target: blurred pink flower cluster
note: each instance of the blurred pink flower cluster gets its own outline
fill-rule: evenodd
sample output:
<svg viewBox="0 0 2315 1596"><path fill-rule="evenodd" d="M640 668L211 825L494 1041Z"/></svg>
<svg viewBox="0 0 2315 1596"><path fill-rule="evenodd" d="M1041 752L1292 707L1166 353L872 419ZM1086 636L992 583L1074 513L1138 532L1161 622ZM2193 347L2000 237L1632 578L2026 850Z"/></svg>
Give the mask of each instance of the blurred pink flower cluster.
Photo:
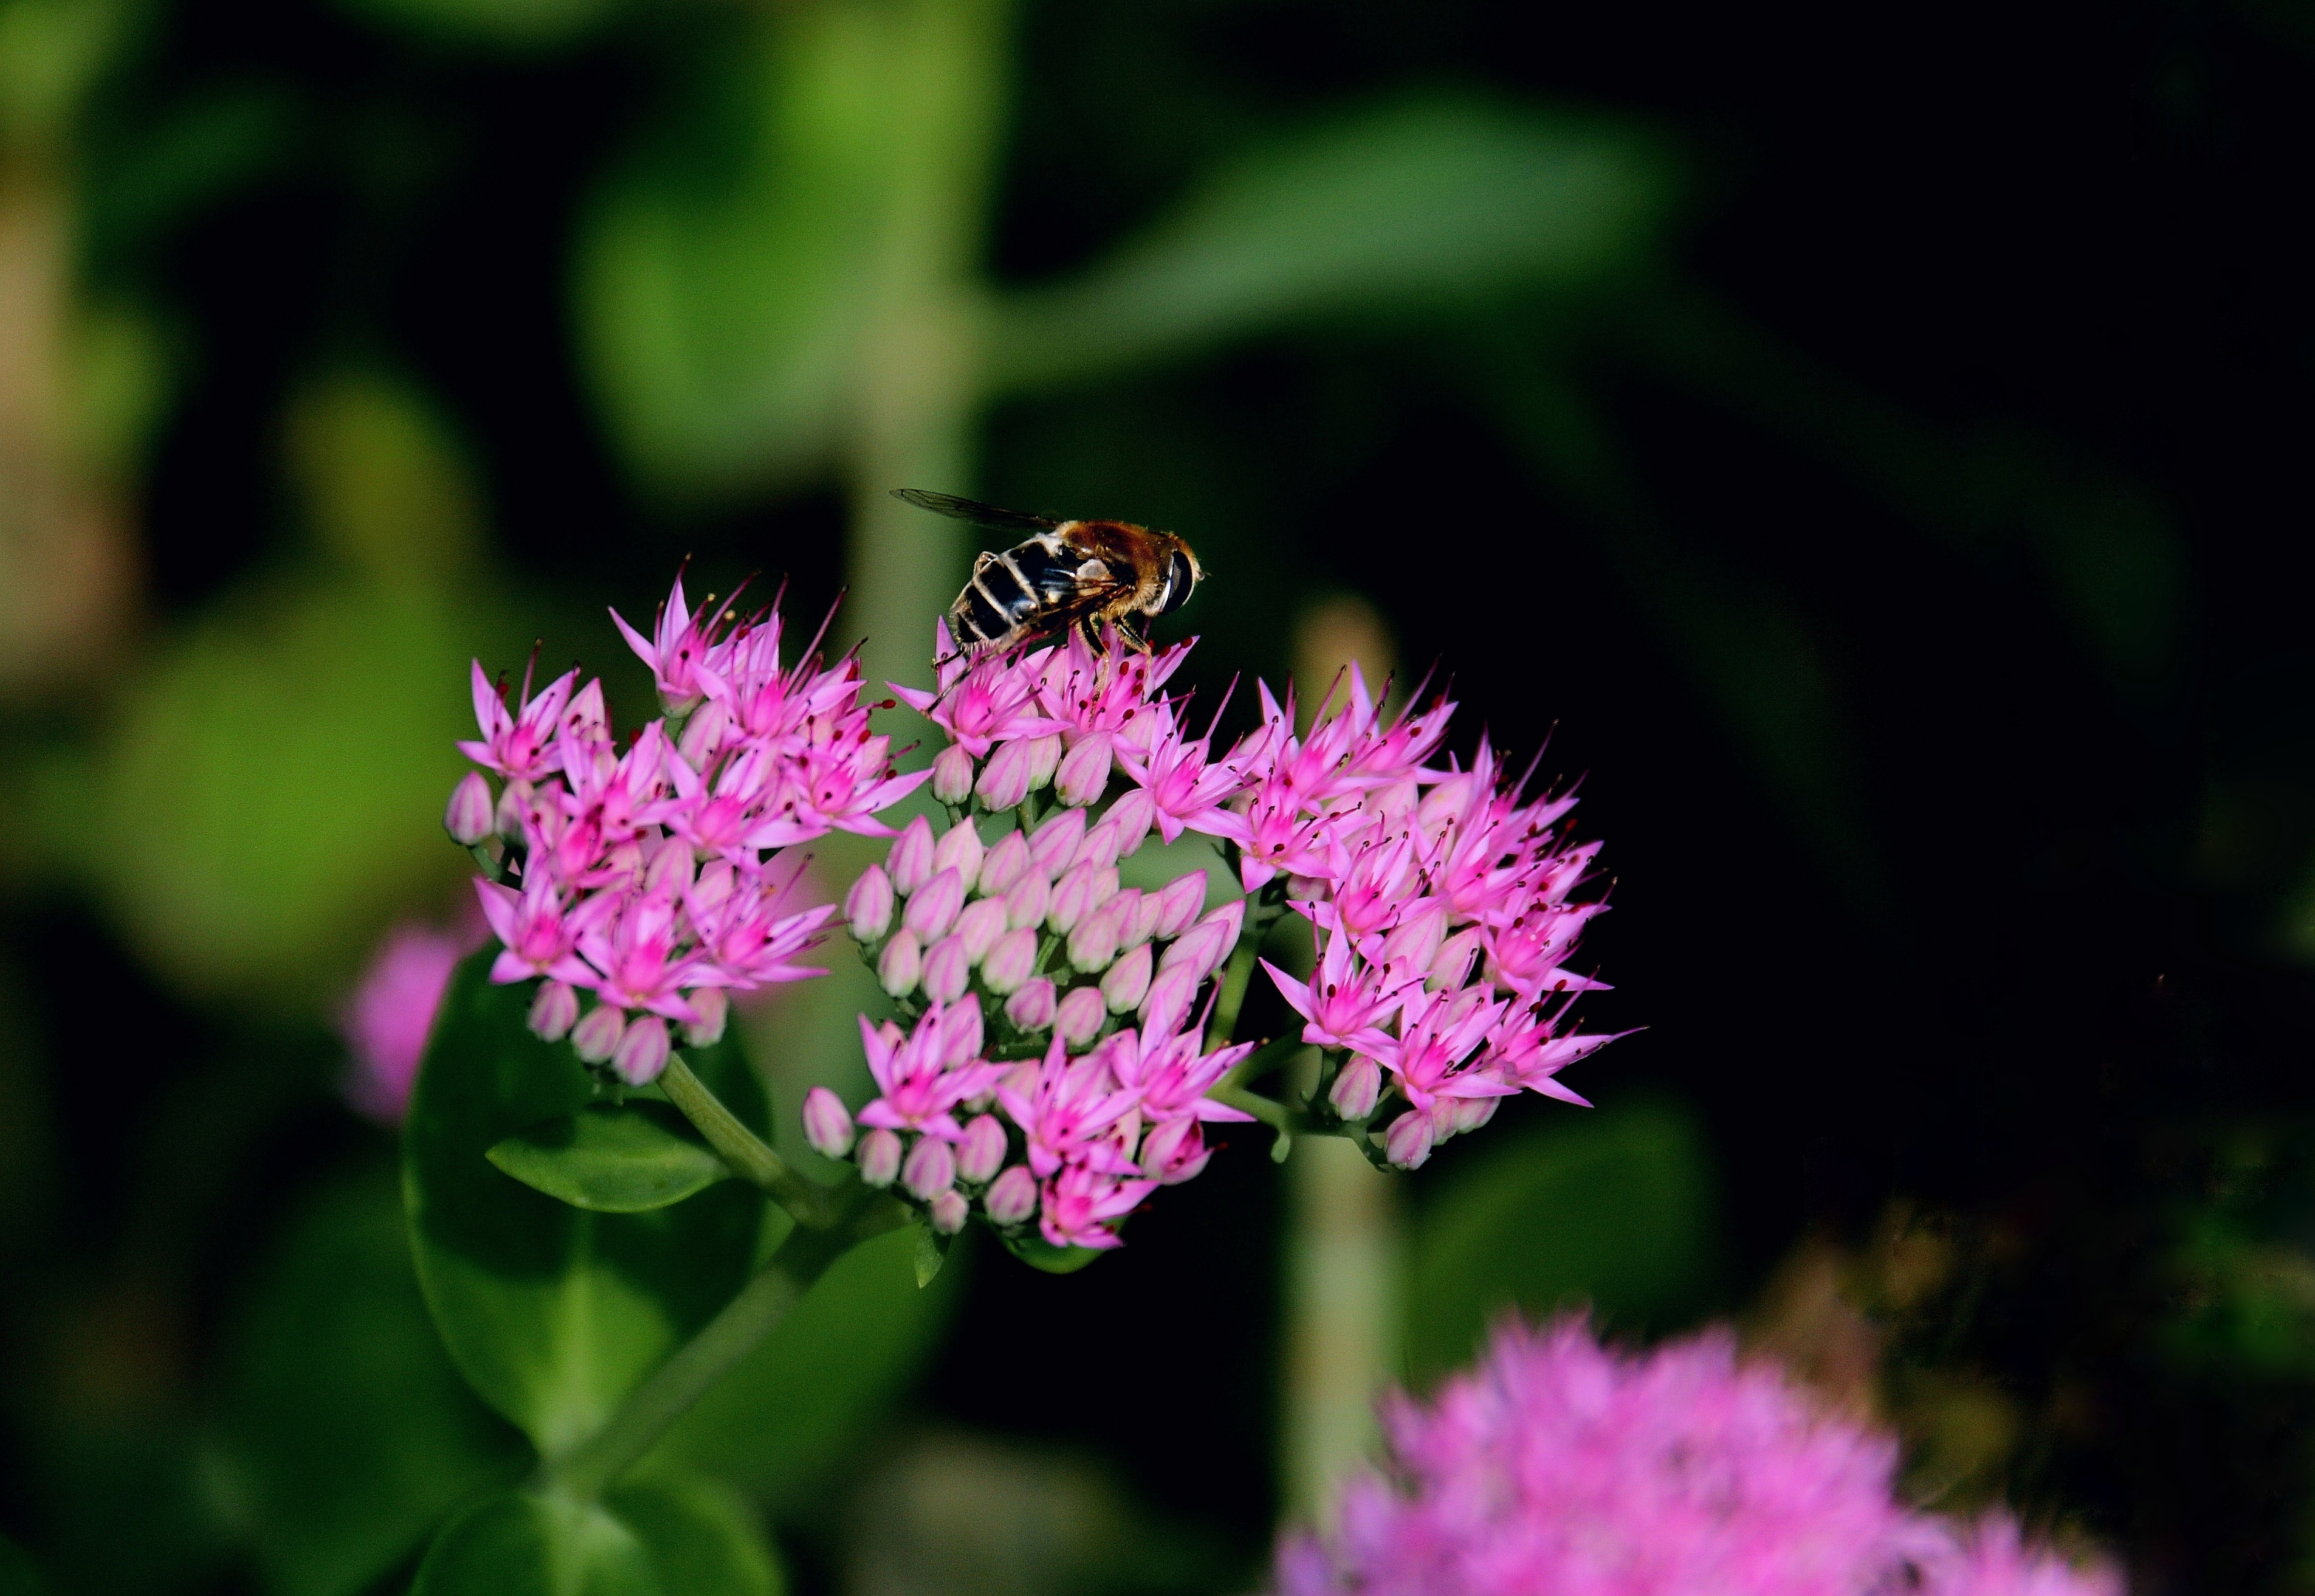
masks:
<svg viewBox="0 0 2315 1596"><path fill-rule="evenodd" d="M1193 1177L1210 1157L1202 1125L1252 1117L1206 1095L1253 1048L1202 1045L1200 998L1239 944L1290 905L1318 926L1322 956L1309 982L1271 972L1307 1023L1301 1038L1326 1051L1321 1114L1361 1137L1386 1103L1405 1103L1384 1143L1390 1162L1419 1165L1440 1139L1485 1122L1498 1097L1527 1087L1581 1103L1555 1075L1608 1039L1566 1033L1566 1006L1592 983L1562 967L1596 904L1571 900L1595 852L1566 844L1558 829L1571 798L1520 799L1484 742L1471 770L1430 767L1455 707L1441 699L1418 714L1388 717L1355 669L1306 736L1296 733L1293 703L1260 688L1261 724L1220 753L1164 689L1191 645L1149 652L1079 634L1038 649L959 653L944 625L936 629L936 687L893 689L948 737L932 766L931 792L952 813L945 830L918 819L850 889L843 915L912 1029L862 1023L881 1096L854 1119L831 1092L816 1092L805 1109L813 1144L922 1201L936 1229L961 1228L977 1199L989 1221L1010 1231L1034 1215L1054 1245L1114 1246L1116 1222L1155 1186ZM1154 837L1173 843L1188 831L1214 838L1246 893L1205 913L1206 875L1195 870L1149 892L1122 885L1118 865Z"/></svg>
<svg viewBox="0 0 2315 1596"><path fill-rule="evenodd" d="M638 1085L657 1077L669 1058L670 1021L702 1046L721 1036L730 994L816 972L791 962L817 938L833 907L792 908L795 871L777 864L778 850L839 829L889 836L878 816L926 779L893 774L887 738L871 733L857 663L848 657L827 668L809 646L800 662L782 665L782 618L775 608L741 617L712 603L690 609L679 577L650 638L612 618L652 671L664 713L621 747L613 735L600 684L570 672L509 704L476 662L472 687L481 739L459 746L479 766L453 792L444 823L467 847L504 844L506 881L476 881L485 918L502 947L491 973L501 984L543 978L531 1013L532 1029L553 1041L567 1034L581 1056Z"/></svg>
<svg viewBox="0 0 2315 1596"><path fill-rule="evenodd" d="M1278 1556L1279 1596L2122 1596L2121 1581L2107 1569L2081 1570L2025 1544L2014 1522L1999 1514L1970 1527L1905 1508L1894 1494L1896 1448L1890 1439L1817 1410L1771 1367L1739 1365L1732 1339L1716 1332L1635 1356L1603 1349L1580 1319L1537 1331L1512 1323L1499 1330L1477 1370L1451 1378L1428 1405L1397 1396L1385 1409L1386 1467L1347 1485L1332 1532L1290 1538Z"/></svg>

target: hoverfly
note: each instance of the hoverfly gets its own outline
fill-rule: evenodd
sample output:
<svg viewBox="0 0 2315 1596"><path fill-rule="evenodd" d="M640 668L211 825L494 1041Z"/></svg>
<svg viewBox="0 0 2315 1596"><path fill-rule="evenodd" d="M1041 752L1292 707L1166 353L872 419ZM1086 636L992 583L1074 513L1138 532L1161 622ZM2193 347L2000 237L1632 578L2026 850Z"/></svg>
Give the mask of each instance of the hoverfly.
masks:
<svg viewBox="0 0 2315 1596"><path fill-rule="evenodd" d="M1180 608L1204 574L1187 542L1172 534L1115 520L1057 519L1013 511L942 493L895 489L892 495L912 505L989 530L1029 535L1002 553L982 552L949 615L959 647L1004 647L1079 626L1096 647L1101 626L1111 624L1134 646L1147 650L1149 620Z"/></svg>

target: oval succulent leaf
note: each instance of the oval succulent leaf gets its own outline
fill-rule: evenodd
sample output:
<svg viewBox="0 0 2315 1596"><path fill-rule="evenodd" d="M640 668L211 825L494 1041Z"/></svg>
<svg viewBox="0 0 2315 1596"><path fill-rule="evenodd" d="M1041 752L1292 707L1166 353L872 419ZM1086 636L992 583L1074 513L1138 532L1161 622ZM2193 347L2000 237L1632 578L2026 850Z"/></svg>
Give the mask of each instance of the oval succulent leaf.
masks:
<svg viewBox="0 0 2315 1596"><path fill-rule="evenodd" d="M704 1142L684 1116L670 1104L632 1101L623 1105L597 1104L544 1122L492 1145L484 1154L494 1166L525 1184L577 1208L604 1213L641 1213L682 1201L732 1175L731 1169Z"/></svg>

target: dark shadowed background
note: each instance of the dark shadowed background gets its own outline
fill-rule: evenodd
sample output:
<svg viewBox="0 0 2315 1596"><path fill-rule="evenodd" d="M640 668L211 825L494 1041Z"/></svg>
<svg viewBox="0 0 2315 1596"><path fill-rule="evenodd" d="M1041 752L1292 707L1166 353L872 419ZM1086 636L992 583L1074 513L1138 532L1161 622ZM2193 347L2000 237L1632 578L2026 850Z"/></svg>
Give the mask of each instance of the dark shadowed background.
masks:
<svg viewBox="0 0 2315 1596"><path fill-rule="evenodd" d="M391 925L456 915L462 861L437 828L466 711L466 661L588 661L632 725L649 693L601 611L646 616L687 554L698 586L785 578L798 618L847 593L832 636L912 682L971 546L883 497L903 484L1179 530L1214 573L1188 611L1199 689L1363 657L1450 683L1464 725L1580 789L1612 882L1593 1024L1642 1030L1574 1072L1594 1111L1529 1102L1360 1210L1386 1290L1345 1307L1296 1283L1332 1200L1241 1144L1133 1224L1124 1253L1064 1280L980 1252L924 1295L865 1276L784 1336L760 1391L703 1418L695 1447L770 1515L796 1592L1252 1590L1280 1513L1308 1507L1329 1376L1285 1351L1333 1311L1356 1355L1417 1385L1462 1359L1490 1314L1582 1301L1633 1337L1720 1317L1907 1439L1911 1488L1943 1506L2009 1500L2039 1529L2115 1547L2142 1593L2315 1592L2315 648L2308 572L2315 13L2300 0L1875 9L937 0L0 0L0 1589L332 1596L399 1590L441 1515L523 1462L436 1350L403 1252L391 1132L344 1107L339 1006ZM758 1013L748 1039L789 1117L803 1080L842 1077L855 975Z"/></svg>

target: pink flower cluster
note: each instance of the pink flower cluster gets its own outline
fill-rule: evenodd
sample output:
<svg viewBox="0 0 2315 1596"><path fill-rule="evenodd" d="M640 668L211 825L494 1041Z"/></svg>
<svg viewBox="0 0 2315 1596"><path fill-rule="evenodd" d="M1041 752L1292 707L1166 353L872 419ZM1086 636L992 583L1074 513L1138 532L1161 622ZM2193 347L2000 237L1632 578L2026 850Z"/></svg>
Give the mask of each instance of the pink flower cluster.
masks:
<svg viewBox="0 0 2315 1596"><path fill-rule="evenodd" d="M2107 1569L2083 1571L2023 1544L2014 1523L2000 1515L1971 1528L1904 1508L1894 1494L1896 1448L1889 1439L1817 1411L1772 1368L1740 1366L1730 1337L1714 1333L1633 1357L1605 1350L1579 1319L1535 1332L1513 1322L1498 1332L1477 1370L1450 1379L1428 1405L1397 1396L1385 1408L1386 1470L1349 1483L1332 1533L1291 1538L1280 1549L1277 1590L1291 1596L2121 1596L2121 1582Z"/></svg>
<svg viewBox="0 0 2315 1596"><path fill-rule="evenodd" d="M691 610L679 576L649 639L613 616L633 650L652 668L664 714L620 747L613 735L600 684L570 672L509 705L476 662L472 685L481 739L459 746L479 766L454 791L444 820L454 839L479 850L503 844L505 881L477 880L483 914L502 947L491 973L501 984L543 978L531 1014L532 1029L552 1041L568 1035L581 1056L638 1085L657 1077L670 1053L670 1022L701 1046L721 1036L730 994L817 972L791 962L817 938L833 908L793 909L788 893L797 873L776 864L779 850L839 829L889 836L878 817L926 779L893 774L887 738L871 733L857 663L849 657L824 669L816 652L784 668L777 610L741 617L711 603Z"/></svg>
<svg viewBox="0 0 2315 1596"><path fill-rule="evenodd" d="M1318 956L1307 981L1264 963L1281 995L1305 1022L1301 1039L1325 1051L1324 1099L1341 1122L1362 1128L1389 1116L1383 1146L1390 1164L1418 1167L1440 1141L1487 1122L1502 1098L1526 1089L1581 1105L1585 1101L1556 1077L1613 1038L1568 1030L1568 1009L1579 993L1604 986L1566 967L1584 927L1606 904L1572 897L1587 877L1599 845L1572 843L1561 825L1575 801L1565 792L1524 800L1484 739L1469 770L1423 768L1445 732L1451 704L1385 728L1354 666L1347 701L1302 740L1291 735L1292 712L1264 693L1265 749L1236 833L1247 871L1289 870L1288 901L1316 926Z"/></svg>
<svg viewBox="0 0 2315 1596"><path fill-rule="evenodd" d="M1596 850L1567 844L1557 827L1574 802L1563 794L1523 802L1484 743L1471 770L1429 768L1455 707L1442 700L1416 714L1388 717L1354 669L1344 699L1298 736L1292 703L1261 688L1261 725L1221 753L1163 690L1191 645L1149 652L1077 634L1042 648L960 654L940 625L935 689L892 688L948 737L932 766L931 792L952 813L945 830L918 819L851 888L843 915L914 1031L864 1026L882 1095L855 1122L831 1093L816 1094L806 1117L815 1145L918 1197L936 1228L954 1230L978 1199L988 1219L1010 1232L1034 1212L1054 1245L1114 1246L1114 1224L1151 1186L1195 1175L1210 1156L1201 1124L1250 1116L1205 1097L1252 1046L1202 1049L1191 1017L1251 921L1256 935L1290 903L1320 928L1319 969L1308 983L1270 971L1326 1056L1319 1118L1362 1139L1386 1102L1405 1104L1376 1156L1412 1167L1445 1137L1484 1122L1501 1096L1528 1088L1581 1103L1555 1076L1609 1039L1566 1031L1566 1005L1594 983L1563 968L1583 926L1601 906L1573 899ZM1214 838L1248 895L1205 914L1202 871L1147 893L1121 886L1118 864L1154 836L1170 844L1189 831ZM982 1122L994 1163L918 1152L927 1140L955 1144Z"/></svg>

